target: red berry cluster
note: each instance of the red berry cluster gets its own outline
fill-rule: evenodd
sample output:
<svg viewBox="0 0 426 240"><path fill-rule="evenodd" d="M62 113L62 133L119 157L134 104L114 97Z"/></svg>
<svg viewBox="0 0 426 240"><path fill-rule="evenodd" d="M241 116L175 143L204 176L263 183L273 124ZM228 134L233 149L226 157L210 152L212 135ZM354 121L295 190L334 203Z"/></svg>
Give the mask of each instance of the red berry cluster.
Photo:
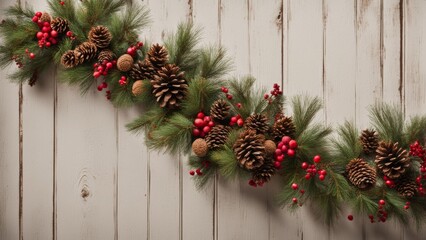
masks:
<svg viewBox="0 0 426 240"><path fill-rule="evenodd" d="M242 117L240 116L242 115L237 114L239 115L236 115L232 117L231 117L229 125L232 126L234 126L236 124L240 127L242 127L244 125L244 121Z"/></svg>
<svg viewBox="0 0 426 240"><path fill-rule="evenodd" d="M139 48L143 47L143 43L142 42L138 42L136 45L132 46L130 46L127 50L127 54L132 55L130 56L135 57L136 54L138 49L141 49Z"/></svg>
<svg viewBox="0 0 426 240"><path fill-rule="evenodd" d="M44 47L48 48L58 43L58 32L54 30L51 29L50 22L40 20L42 13L40 12L36 12L34 17L32 19L33 22L37 24L40 30L40 31L36 33L36 36L38 40L38 44L40 48Z"/></svg>
<svg viewBox="0 0 426 240"><path fill-rule="evenodd" d="M422 180L426 180L426 151L424 147L417 141L410 145L410 155L419 157L423 162L421 164L419 170L421 175L416 178L416 181L418 185L418 190L419 194L424 195L426 194L426 192L423 186L422 181Z"/></svg>
<svg viewBox="0 0 426 240"><path fill-rule="evenodd" d="M299 185L296 183L292 183L291 188L295 191L299 190ZM298 199L297 197L293 197L292 200L293 204L295 204L299 203L299 206L302 206L301 202L300 204ZM304 195L305 191L306 190L301 189L299 192L300 197Z"/></svg>
<svg viewBox="0 0 426 240"><path fill-rule="evenodd" d="M405 205L404 204L404 209L407 210L411 207L410 206L411 203L407 201Z"/></svg>
<svg viewBox="0 0 426 240"><path fill-rule="evenodd" d="M232 100L233 98L234 97L230 94L229 93L229 89L223 86L222 85L221 90L224 94L225 93L226 96L228 100Z"/></svg>
<svg viewBox="0 0 426 240"><path fill-rule="evenodd" d="M203 175L203 171L201 170L209 168L210 164L210 162L206 160L207 161L202 161L202 165L203 165L202 167L198 168L195 170L190 170L189 173L192 177L193 176L196 174L199 176Z"/></svg>
<svg viewBox="0 0 426 240"><path fill-rule="evenodd" d="M209 131L210 133L211 128L215 126L215 124L212 120L210 116L206 116L203 112L199 112L197 115L197 117L194 121L194 125L193 134L194 137L199 137L203 138Z"/></svg>
<svg viewBox="0 0 426 240"><path fill-rule="evenodd" d="M23 68L23 66L24 66L22 61L22 57L18 55L13 55L11 59L15 61L15 62L18 67L19 68Z"/></svg>
<svg viewBox="0 0 426 240"><path fill-rule="evenodd" d="M285 156L292 157L294 157L296 153L296 150L298 146L297 141L288 136L284 136L280 142L278 144L274 154L275 160L274 164L275 168L280 169L281 167L281 162L284 160Z"/></svg>
<svg viewBox="0 0 426 240"><path fill-rule="evenodd" d="M33 53L28 51L30 50L26 49L25 52L29 59L34 59L36 55Z"/></svg>
<svg viewBox="0 0 426 240"><path fill-rule="evenodd" d="M377 214L378 222L386 222L388 215L388 214L384 209L385 204L386 204L385 200L381 199L378 202L379 205ZM374 223L374 218L371 218L370 216L371 223Z"/></svg>
<svg viewBox="0 0 426 240"><path fill-rule="evenodd" d="M281 95L284 93L280 90L280 86L276 83L273 85L273 89L270 91L271 97L270 95L266 93L264 96L264 99L268 101L269 103L273 103L272 102L274 98L275 97L279 95Z"/></svg>
<svg viewBox="0 0 426 240"><path fill-rule="evenodd" d="M395 182L391 179L390 180L387 176L383 176L383 179L385 183L387 186L387 187L392 188L396 187L395 186Z"/></svg>
<svg viewBox="0 0 426 240"><path fill-rule="evenodd" d="M94 78L98 78L101 76L105 76L107 75L109 70L116 66L116 60L109 61L105 60L101 63L95 63L93 66L94 71L93 76Z"/></svg>
<svg viewBox="0 0 426 240"><path fill-rule="evenodd" d="M119 79L119 83L122 87L123 86L127 85L128 81L127 83L127 77L125 76L121 76L120 81Z"/></svg>
<svg viewBox="0 0 426 240"><path fill-rule="evenodd" d="M264 184L264 182L260 181L256 182L255 180L251 179L250 179L248 183L249 185L253 187L258 187L256 186L262 187Z"/></svg>
<svg viewBox="0 0 426 240"><path fill-rule="evenodd" d="M318 155L317 155L313 157L314 164L308 164L307 162L303 162L301 166L301 168L305 170L306 172L305 179L308 180L317 175L318 175L319 180L322 181L326 178L325 177L327 174L326 170L322 169L318 169L316 164L320 163L321 161L321 157Z"/></svg>

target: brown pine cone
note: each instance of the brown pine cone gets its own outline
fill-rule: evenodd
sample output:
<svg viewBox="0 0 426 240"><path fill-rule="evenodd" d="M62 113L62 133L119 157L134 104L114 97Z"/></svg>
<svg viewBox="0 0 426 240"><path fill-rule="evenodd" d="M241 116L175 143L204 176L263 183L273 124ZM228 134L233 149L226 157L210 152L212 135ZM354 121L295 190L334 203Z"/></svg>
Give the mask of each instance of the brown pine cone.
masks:
<svg viewBox="0 0 426 240"><path fill-rule="evenodd" d="M252 177L256 184L260 184L261 185L264 183L269 182L272 176L276 173L276 169L274 165L273 160L269 158L267 158L262 166L254 171Z"/></svg>
<svg viewBox="0 0 426 240"><path fill-rule="evenodd" d="M403 176L395 182L395 188L399 194L405 197L406 198L410 198L414 197L417 192L417 187L416 180L411 178L407 176Z"/></svg>
<svg viewBox="0 0 426 240"><path fill-rule="evenodd" d="M107 50L102 50L98 55L98 62L102 63L104 61L110 62L111 61L115 58L115 54L110 50L106 49Z"/></svg>
<svg viewBox="0 0 426 240"><path fill-rule="evenodd" d="M210 117L217 121L221 121L225 119L228 115L230 110L230 106L229 105L226 101L222 99L219 99L215 101L211 107L210 112Z"/></svg>
<svg viewBox="0 0 426 240"><path fill-rule="evenodd" d="M153 44L147 53L147 61L149 61L154 68L158 70L165 66L168 60L168 53L167 49L163 46L158 44Z"/></svg>
<svg viewBox="0 0 426 240"><path fill-rule="evenodd" d="M253 114L246 119L245 123L245 127L248 129L255 130L257 133L262 134L266 133L269 129L268 121L267 117L261 114Z"/></svg>
<svg viewBox="0 0 426 240"><path fill-rule="evenodd" d="M375 162L379 170L386 176L391 179L397 179L403 175L410 166L410 159L406 150L399 147L398 143L386 142L381 141L376 151L376 155Z"/></svg>
<svg viewBox="0 0 426 240"><path fill-rule="evenodd" d="M378 146L379 142L378 134L374 130L366 129L367 130L363 130L361 136L360 135L360 140L362 144L364 153L366 154L375 153L376 150Z"/></svg>
<svg viewBox="0 0 426 240"><path fill-rule="evenodd" d="M240 135L233 147L234 152L236 156L239 166L248 170L252 170L256 169L260 167L264 164L265 160L265 149L264 145L265 139L263 135L258 134L253 130L244 130Z"/></svg>
<svg viewBox="0 0 426 240"><path fill-rule="evenodd" d="M63 54L61 58L61 64L66 68L72 68L78 65L79 63L79 62L76 56L74 51L73 50L69 50Z"/></svg>
<svg viewBox="0 0 426 240"><path fill-rule="evenodd" d="M51 28L56 31L60 34L65 33L69 30L69 24L68 20L58 17L57 17L51 21Z"/></svg>
<svg viewBox="0 0 426 240"><path fill-rule="evenodd" d="M74 52L77 59L80 64L87 61L91 60L96 57L97 52L97 48L95 44L91 42L84 42L75 48Z"/></svg>
<svg viewBox="0 0 426 240"><path fill-rule="evenodd" d="M367 190L375 186L377 177L376 170L372 167L363 159L359 158L355 158L350 161L346 166L346 168L347 176L349 180L353 185L362 190Z"/></svg>
<svg viewBox="0 0 426 240"><path fill-rule="evenodd" d="M272 128L272 135L275 141L277 142L281 141L282 137L284 136L288 136L292 138L294 138L295 131L295 127L293 123L293 121L291 117L287 117L283 115L284 116L282 116L276 120Z"/></svg>
<svg viewBox="0 0 426 240"><path fill-rule="evenodd" d="M228 138L228 135L231 129L229 126L219 125L215 125L217 126L212 127L210 131L206 136L205 139L207 143L208 148L211 149L215 149L219 148L225 144Z"/></svg>
<svg viewBox="0 0 426 240"><path fill-rule="evenodd" d="M45 12L44 11L41 17L40 16L40 21L42 22L46 22L50 23L52 19L49 13Z"/></svg>
<svg viewBox="0 0 426 240"><path fill-rule="evenodd" d="M112 39L112 36L108 28L104 26L100 25L99 26L93 27L92 28L89 33L88 37L89 41L95 44L96 46L97 47L101 49L103 48L107 48L109 45Z"/></svg>
<svg viewBox="0 0 426 240"><path fill-rule="evenodd" d="M143 80L145 79L152 80L155 73L155 69L154 68L149 61L145 60L143 61L139 61L135 64L133 66L130 70L129 73L130 77L135 80Z"/></svg>
<svg viewBox="0 0 426 240"><path fill-rule="evenodd" d="M160 103L160 107L166 107L172 109L180 107L180 102L185 96L187 92L188 86L187 82L184 77L184 72L181 72L179 67L173 64L167 64L160 70L157 73L151 81L153 88L152 92L154 95L158 103Z"/></svg>

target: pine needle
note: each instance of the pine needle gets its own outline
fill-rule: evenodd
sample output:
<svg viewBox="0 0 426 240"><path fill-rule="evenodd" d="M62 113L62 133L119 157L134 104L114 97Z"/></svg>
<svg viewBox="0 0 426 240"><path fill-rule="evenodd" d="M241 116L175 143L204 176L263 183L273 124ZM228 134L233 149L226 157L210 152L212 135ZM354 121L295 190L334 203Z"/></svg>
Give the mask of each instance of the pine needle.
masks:
<svg viewBox="0 0 426 240"><path fill-rule="evenodd" d="M407 146L404 140L404 136L403 132L404 128L404 116L402 110L395 105L391 105L382 103L377 103L369 109L370 114L370 118L373 126L377 131L381 139L386 141L399 142L400 146Z"/></svg>
<svg viewBox="0 0 426 240"><path fill-rule="evenodd" d="M313 120L315 116L322 107L321 100L317 97L313 97L304 95L304 96L299 95L294 97L293 97L291 102L293 110L293 121L296 128L296 135L295 133L296 138L303 133L303 132Z"/></svg>
<svg viewBox="0 0 426 240"><path fill-rule="evenodd" d="M202 49L200 53L201 59L200 76L207 79L218 79L222 77L229 72L232 68L232 63L231 59L226 56L226 50L222 47L212 46L207 48Z"/></svg>

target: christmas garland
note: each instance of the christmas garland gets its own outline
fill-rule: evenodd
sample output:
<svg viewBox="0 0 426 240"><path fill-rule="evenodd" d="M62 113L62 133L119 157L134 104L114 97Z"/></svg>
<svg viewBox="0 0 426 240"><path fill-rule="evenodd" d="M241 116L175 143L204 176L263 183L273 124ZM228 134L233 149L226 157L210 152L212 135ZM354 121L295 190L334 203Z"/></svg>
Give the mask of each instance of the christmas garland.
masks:
<svg viewBox="0 0 426 240"><path fill-rule="evenodd" d="M376 103L370 110L372 128L359 132L352 123L347 122L337 129L338 138L331 138L332 128L313 120L323 105L318 98L306 96L296 96L290 99L292 114L284 114L285 100L282 90L276 83L270 91L254 87L255 79L250 76L234 79L222 80L231 68L231 62L223 48L217 46L199 47L200 30L188 23L179 25L176 33L168 36L163 44L144 44L138 40L138 32L150 22L147 9L124 0L85 0L78 4L70 0L60 1L48 0L51 13L42 13L16 5L6 10L7 18L0 24L0 33L3 39L0 49L0 68L15 62L19 69L9 77L14 81L35 85L39 73L54 65L59 67L60 79L69 84L78 84L83 94L95 84L98 90L106 92L106 96L116 107L138 105L144 109L144 114L126 126L132 132L145 132L147 145L153 149L161 149L173 153L184 153L189 155L189 165L193 168L190 172L199 188L205 186L217 173L227 179L237 178L248 179L251 186L262 186L276 176L282 184L282 191L277 195L280 206L296 209L309 200L329 225L341 214L342 207L351 207L353 214L365 215L373 222L385 222L388 217L394 217L405 223L413 216L419 227L426 215L426 200L423 185L426 180L426 116L416 116L407 121L399 107ZM352 220L354 215L349 215L347 219Z"/></svg>

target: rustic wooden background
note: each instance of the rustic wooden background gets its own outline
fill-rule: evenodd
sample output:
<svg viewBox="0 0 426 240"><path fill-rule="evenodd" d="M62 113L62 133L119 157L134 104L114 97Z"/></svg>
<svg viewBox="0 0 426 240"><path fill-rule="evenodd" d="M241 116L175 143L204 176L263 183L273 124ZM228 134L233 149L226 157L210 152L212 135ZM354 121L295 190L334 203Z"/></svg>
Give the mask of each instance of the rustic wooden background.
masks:
<svg viewBox="0 0 426 240"><path fill-rule="evenodd" d="M356 217L352 223L345 219L349 209L334 228L329 229L311 215L308 207L303 207L293 215L275 206L273 197L280 187L275 181L260 190L249 187L246 182L226 182L218 177L214 185L202 192L197 192L191 181L184 156L170 156L148 151L143 142L143 137L129 134L123 126L140 113L137 108L117 110L94 88L82 98L78 89L57 83L55 70L45 73L34 88L8 83L5 76L12 68L1 71L0 95L0 240L29 239L50 240L107 239L212 239L337 239L426 239L426 231L418 233L393 222L382 224L369 224L367 217ZM284 84L285 93L289 96L304 92L322 97L326 106L318 119L334 125L353 118L360 127L368 127L367 106L378 100L393 101L402 107L407 116L414 113L426 113L426 33L426 0L154 0L142 0L151 10L153 24L147 31L141 32L141 37L160 42L166 33L174 30L179 22L189 20L204 27L204 43L222 43L235 60L235 75L253 74L261 84L269 87L276 82ZM48 9L45 1L28 0L38 10ZM1 10L17 0L0 0Z"/></svg>

